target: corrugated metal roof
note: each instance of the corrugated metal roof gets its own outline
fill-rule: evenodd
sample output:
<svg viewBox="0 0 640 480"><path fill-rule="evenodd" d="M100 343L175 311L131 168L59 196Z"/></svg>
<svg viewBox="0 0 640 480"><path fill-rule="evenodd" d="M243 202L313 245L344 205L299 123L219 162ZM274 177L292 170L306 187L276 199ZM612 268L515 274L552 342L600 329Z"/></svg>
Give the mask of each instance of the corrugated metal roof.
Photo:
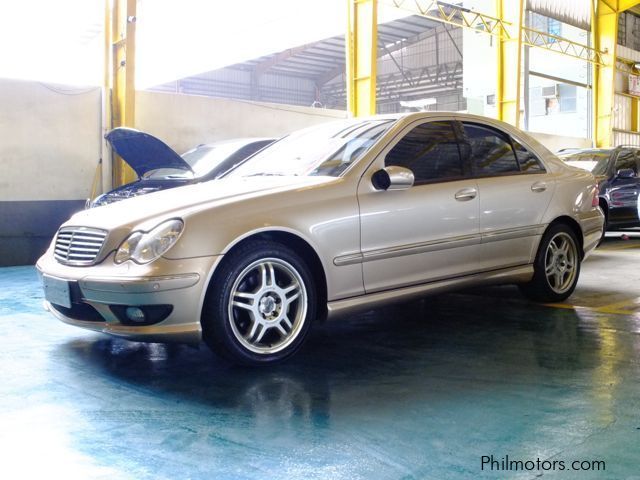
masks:
<svg viewBox="0 0 640 480"><path fill-rule="evenodd" d="M185 78L153 88L159 91L168 91L272 102L305 105L320 103L331 108L345 108L346 99L345 84L345 45L344 34L312 43L295 47L217 70ZM414 15L378 25L378 107L383 111L399 111L399 101L426 97L453 98L447 103L448 108L463 109L462 89L461 31L421 16Z"/></svg>
<svg viewBox="0 0 640 480"><path fill-rule="evenodd" d="M590 30L590 19L591 13L590 0L527 0L527 8L531 11L549 17L585 30Z"/></svg>
<svg viewBox="0 0 640 480"><path fill-rule="evenodd" d="M232 66L229 68L248 69L261 69L265 72L278 73L296 77L315 78L330 76L335 71L334 77L338 75L344 67L345 57L345 45L344 36L340 35L311 44L294 47L285 51L264 56ZM401 42L410 42L426 32L430 31L442 23L415 15L378 25L378 38L380 44L388 47Z"/></svg>

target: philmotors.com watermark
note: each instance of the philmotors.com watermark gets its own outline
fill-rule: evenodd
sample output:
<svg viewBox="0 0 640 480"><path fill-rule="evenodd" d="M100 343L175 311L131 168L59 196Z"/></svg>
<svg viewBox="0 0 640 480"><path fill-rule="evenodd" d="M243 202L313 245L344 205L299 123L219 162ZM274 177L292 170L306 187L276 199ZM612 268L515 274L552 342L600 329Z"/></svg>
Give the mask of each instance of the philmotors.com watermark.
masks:
<svg viewBox="0 0 640 480"><path fill-rule="evenodd" d="M541 472L564 471L606 471L606 464L604 460L596 459L551 460L544 460L539 458L533 459L511 458L507 455L500 457L494 457L494 455L483 455L481 458L481 470L486 471L532 471Z"/></svg>

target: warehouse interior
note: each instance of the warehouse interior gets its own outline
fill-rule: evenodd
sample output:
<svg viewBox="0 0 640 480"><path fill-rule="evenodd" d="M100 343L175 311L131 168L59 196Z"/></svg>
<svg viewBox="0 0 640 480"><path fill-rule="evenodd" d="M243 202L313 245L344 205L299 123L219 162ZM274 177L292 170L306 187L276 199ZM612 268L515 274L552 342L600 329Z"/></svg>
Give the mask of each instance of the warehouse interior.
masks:
<svg viewBox="0 0 640 480"><path fill-rule="evenodd" d="M59 227L96 197L137 179L135 174L104 139L116 127L132 128L153 135L180 154L202 144L251 137L278 139L300 129L351 118L415 112L461 112L497 119L522 130L552 152L619 147L640 149L640 2L632 0L328 0L286 0L231 2L126 0L29 0L0 5L0 40L11 46L0 69L0 161L5 170L0 186L0 437L3 477L14 478L205 479L302 478L306 479L637 478L640 461L640 272L640 227L611 228L583 265L575 292L566 301L537 304L525 298L514 285L475 287L371 309L313 327L301 352L285 363L254 368L231 365L202 346L139 342L83 330L59 322L43 308L44 292L35 264L56 237ZM509 459L523 462L520 469L510 467Z"/></svg>

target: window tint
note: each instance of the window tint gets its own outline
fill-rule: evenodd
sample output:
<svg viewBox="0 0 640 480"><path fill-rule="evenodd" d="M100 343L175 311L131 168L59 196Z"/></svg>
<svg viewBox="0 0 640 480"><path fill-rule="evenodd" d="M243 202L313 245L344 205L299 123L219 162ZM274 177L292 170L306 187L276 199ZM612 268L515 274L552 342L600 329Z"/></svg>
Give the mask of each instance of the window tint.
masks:
<svg viewBox="0 0 640 480"><path fill-rule="evenodd" d="M535 155L529 151L514 138L512 136L512 142L519 165L522 172L530 173L541 172L545 171L543 166Z"/></svg>
<svg viewBox="0 0 640 480"><path fill-rule="evenodd" d="M463 169L456 137L451 122L447 121L436 121L423 124L410 131L387 155L385 161L387 166L401 166L409 169L415 174L415 184L438 180L459 178L463 176Z"/></svg>
<svg viewBox="0 0 640 480"><path fill-rule="evenodd" d="M633 169L637 176L638 172L637 159L635 152L632 150L622 150L619 154L616 160L615 169L616 172L621 169Z"/></svg>
<svg viewBox="0 0 640 480"><path fill-rule="evenodd" d="M519 173L520 169L513 150L507 136L495 130L478 125L472 124L463 124L465 141L466 148L463 149L463 155L468 155L477 175L484 176L488 176L509 173Z"/></svg>

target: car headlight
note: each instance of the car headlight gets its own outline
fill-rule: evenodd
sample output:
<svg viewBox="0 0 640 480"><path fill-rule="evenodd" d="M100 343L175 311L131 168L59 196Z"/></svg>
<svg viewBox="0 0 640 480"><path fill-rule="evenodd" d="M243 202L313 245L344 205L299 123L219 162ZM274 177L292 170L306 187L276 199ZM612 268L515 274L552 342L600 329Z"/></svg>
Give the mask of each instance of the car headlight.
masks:
<svg viewBox="0 0 640 480"><path fill-rule="evenodd" d="M173 219L160 224L148 232L144 232L136 231L129 235L120 246L117 251L115 257L115 263L120 264L130 259L139 264L146 264L158 258L170 249L178 240L184 228L183 220Z"/></svg>

